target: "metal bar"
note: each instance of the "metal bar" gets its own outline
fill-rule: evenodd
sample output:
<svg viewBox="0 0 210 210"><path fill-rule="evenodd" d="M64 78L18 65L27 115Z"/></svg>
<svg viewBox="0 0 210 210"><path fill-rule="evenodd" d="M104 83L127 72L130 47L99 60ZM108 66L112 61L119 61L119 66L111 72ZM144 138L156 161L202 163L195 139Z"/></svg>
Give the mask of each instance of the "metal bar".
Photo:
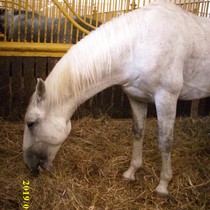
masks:
<svg viewBox="0 0 210 210"><path fill-rule="evenodd" d="M68 8L69 8L73 15L77 17L78 19L79 20L83 23L89 27L93 29L97 28L83 20L75 11L68 2L69 1L65 0L64 1L66 4ZM80 3L79 6L80 8ZM54 1L56 0L52 0Z"/></svg>
<svg viewBox="0 0 210 210"><path fill-rule="evenodd" d="M106 20L106 15L105 14L106 10L105 12L106 5L106 1L104 1L103 6L102 5L103 9L102 15L103 13L102 18L103 22L107 21Z"/></svg>
<svg viewBox="0 0 210 210"><path fill-rule="evenodd" d="M130 4L129 0L127 0L126 8L126 12L130 11L129 10L129 2Z"/></svg>
<svg viewBox="0 0 210 210"><path fill-rule="evenodd" d="M55 4L61 11L66 17L70 22L72 22L73 25L86 34L89 34L90 32L79 25L66 11L65 8L62 7L57 0L53 0L53 1Z"/></svg>
<svg viewBox="0 0 210 210"><path fill-rule="evenodd" d="M27 34L28 26L27 28L28 24L28 0L26 0L25 10L26 12L25 20L24 33L24 42L28 41L27 40Z"/></svg>
<svg viewBox="0 0 210 210"><path fill-rule="evenodd" d="M37 41L40 42L41 31L41 27L38 27L38 35L37 39L38 37ZM38 22L38 26L41 26L41 20L42 14L39 12ZM42 1L39 1L39 7L37 8L40 10L38 11L42 11Z"/></svg>
<svg viewBox="0 0 210 210"><path fill-rule="evenodd" d="M61 13L59 10L59 17L58 15L59 20L58 18L58 23L57 28L58 26L57 32L58 36L57 37L57 43L61 42L60 41L60 37L61 25Z"/></svg>
<svg viewBox="0 0 210 210"><path fill-rule="evenodd" d="M48 5L49 1L47 0L46 1L46 8L45 21L44 37L44 43L46 43L47 42L48 30L47 31L48 27L47 29L48 25Z"/></svg>
<svg viewBox="0 0 210 210"><path fill-rule="evenodd" d="M209 16L210 18L210 12L208 15L210 1L209 1L205 3L207 4L206 12L206 17L208 17Z"/></svg>
<svg viewBox="0 0 210 210"><path fill-rule="evenodd" d="M21 9L21 1L18 6L18 26L17 31L18 29L17 34L17 41L20 42L20 37L21 35L20 30L21 24L20 23Z"/></svg>
<svg viewBox="0 0 210 210"><path fill-rule="evenodd" d="M0 56L34 56L59 57L63 56L73 45L71 44L63 44L53 43L55 44L47 43L33 43L27 44L27 45L20 42L19 43L13 42L1 42L0 49ZM50 52L49 50L50 48Z"/></svg>
<svg viewBox="0 0 210 210"><path fill-rule="evenodd" d="M12 14L11 22L12 20L11 25L11 42L13 42L14 28L14 15L13 16ZM11 9L12 13L13 14L14 14L14 1L15 0L12 0L12 11Z"/></svg>
<svg viewBox="0 0 210 210"><path fill-rule="evenodd" d="M5 4L5 14L4 27L4 41L8 40L7 39L7 24L8 14L7 9L8 11L7 6L7 4Z"/></svg>
<svg viewBox="0 0 210 210"><path fill-rule="evenodd" d="M54 28L55 14L55 9L54 4L51 10L52 14L51 12L51 19L52 17L51 21L52 19L51 25L51 29L50 42L53 43L53 40Z"/></svg>
<svg viewBox="0 0 210 210"><path fill-rule="evenodd" d="M96 14L95 21L96 23L96 27L98 27L99 17L99 15L98 15L100 7L99 8L100 2L100 0L97 5L97 7L96 11L97 9Z"/></svg>
<svg viewBox="0 0 210 210"><path fill-rule="evenodd" d="M64 37L63 42L66 43L66 37L67 23L67 19L65 17L64 22L64 35L63 33Z"/></svg>
<svg viewBox="0 0 210 210"><path fill-rule="evenodd" d="M201 3L201 13L200 11L201 14L199 15L204 17L204 10L203 12L204 8L204 0L201 0L203 1L199 3Z"/></svg>
<svg viewBox="0 0 210 210"><path fill-rule="evenodd" d="M116 18L117 14L117 2L116 1L112 1L115 2L115 5L113 5L114 11L114 15Z"/></svg>
<svg viewBox="0 0 210 210"><path fill-rule="evenodd" d="M32 18L31 22L32 20L31 25L31 32L30 30L31 36L31 42L33 42L34 38L34 24L35 10L35 1L33 1L32 6Z"/></svg>

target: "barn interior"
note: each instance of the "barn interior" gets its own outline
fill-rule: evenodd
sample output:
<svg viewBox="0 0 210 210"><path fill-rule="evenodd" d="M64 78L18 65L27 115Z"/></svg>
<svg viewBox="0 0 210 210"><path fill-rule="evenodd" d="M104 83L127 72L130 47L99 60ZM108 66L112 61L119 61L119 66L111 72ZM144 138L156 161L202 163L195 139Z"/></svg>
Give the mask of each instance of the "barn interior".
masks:
<svg viewBox="0 0 210 210"><path fill-rule="evenodd" d="M69 48L73 46L85 36L107 21L148 4L151 0L41 0L37 1L29 0L22 1L16 0L0 0L0 143L0 203L1 209L51 209L55 210L66 209L87 209L91 210L110 209L175 209L210 209L210 108L210 98L190 101L178 101L175 127L172 159L173 173L173 179L169 186L171 194L167 197L161 197L154 192L158 183L161 165L161 159L157 143L158 126L155 106L150 103L147 115L143 154L143 165L136 175L136 181L128 182L122 179L122 175L129 165L132 149L132 141L134 137L132 133L132 114L128 99L119 86L113 86L97 94L78 108L73 117L71 133L59 151L54 162L54 167L52 171L41 170L39 175L35 177L30 174L23 162L22 144L24 129L24 116L38 78L45 80L55 65ZM199 16L210 18L210 0L171 0L177 5Z"/></svg>

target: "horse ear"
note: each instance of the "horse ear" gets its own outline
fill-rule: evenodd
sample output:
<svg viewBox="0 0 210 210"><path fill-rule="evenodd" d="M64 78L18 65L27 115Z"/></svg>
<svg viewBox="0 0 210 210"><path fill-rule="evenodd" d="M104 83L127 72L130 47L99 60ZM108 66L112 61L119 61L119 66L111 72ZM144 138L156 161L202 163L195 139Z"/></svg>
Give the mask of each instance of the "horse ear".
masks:
<svg viewBox="0 0 210 210"><path fill-rule="evenodd" d="M45 97L46 91L45 82L40 78L37 79L36 92L37 96L39 101L43 100Z"/></svg>

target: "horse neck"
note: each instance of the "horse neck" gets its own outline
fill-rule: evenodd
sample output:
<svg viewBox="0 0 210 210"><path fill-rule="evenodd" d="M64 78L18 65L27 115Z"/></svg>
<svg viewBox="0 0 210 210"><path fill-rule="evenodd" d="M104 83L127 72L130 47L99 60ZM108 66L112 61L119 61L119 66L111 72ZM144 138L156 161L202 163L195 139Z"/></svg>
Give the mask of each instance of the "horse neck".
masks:
<svg viewBox="0 0 210 210"><path fill-rule="evenodd" d="M91 50L91 46L84 47L83 42L72 47L69 51L57 64L47 79L47 83L51 86L53 90L49 91L52 94L51 101L60 101L53 104L58 104L65 107L66 112L61 112L70 118L73 114L77 107L96 94L101 91L113 85L120 84L126 79L126 75L120 67L118 63L120 59L122 67L123 63L119 56L117 60L115 56L105 52L104 51L108 50L102 47L102 52L94 52L94 49Z"/></svg>
<svg viewBox="0 0 210 210"><path fill-rule="evenodd" d="M125 79L125 74L124 76L123 71L115 68L113 63L112 62L113 65L109 67L107 66L107 62L105 61L101 63L102 69L101 67L100 72L101 76L100 76L93 81L87 83L83 82L85 83L84 88L83 87L77 92L70 97L70 101L72 102L73 100L72 107L69 108L74 111L77 109L78 105L79 106L92 97L98 93L109 87L114 85L118 85L122 83ZM82 70L83 69L83 65L81 63L81 67L77 68ZM93 70L90 66L91 70L92 72ZM107 69L110 68L109 70Z"/></svg>
<svg viewBox="0 0 210 210"><path fill-rule="evenodd" d="M77 107L98 93L111 86L119 84L119 81L121 81L121 77L118 75L114 75L111 77L106 77L96 82L98 83L93 84L89 86L85 89L81 90L78 94L78 95L73 96L73 100L75 101L75 104Z"/></svg>

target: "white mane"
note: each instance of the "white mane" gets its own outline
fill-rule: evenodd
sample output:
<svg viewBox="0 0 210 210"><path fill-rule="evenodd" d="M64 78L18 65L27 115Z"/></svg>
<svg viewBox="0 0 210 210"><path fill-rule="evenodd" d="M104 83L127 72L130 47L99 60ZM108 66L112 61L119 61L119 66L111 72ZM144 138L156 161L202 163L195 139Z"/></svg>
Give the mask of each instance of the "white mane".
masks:
<svg viewBox="0 0 210 210"><path fill-rule="evenodd" d="M120 60L117 60L119 56L126 48L127 52L132 49L134 39L132 37L132 31L137 30L140 22L135 16L140 12L136 10L136 12L130 13L127 14L114 19L101 26L97 29L84 38L69 50L56 65L46 81L51 97L53 100L58 102L63 100L70 95L77 96L82 90L92 86L105 77L111 77L113 69L120 69ZM137 24L130 24L135 23Z"/></svg>

